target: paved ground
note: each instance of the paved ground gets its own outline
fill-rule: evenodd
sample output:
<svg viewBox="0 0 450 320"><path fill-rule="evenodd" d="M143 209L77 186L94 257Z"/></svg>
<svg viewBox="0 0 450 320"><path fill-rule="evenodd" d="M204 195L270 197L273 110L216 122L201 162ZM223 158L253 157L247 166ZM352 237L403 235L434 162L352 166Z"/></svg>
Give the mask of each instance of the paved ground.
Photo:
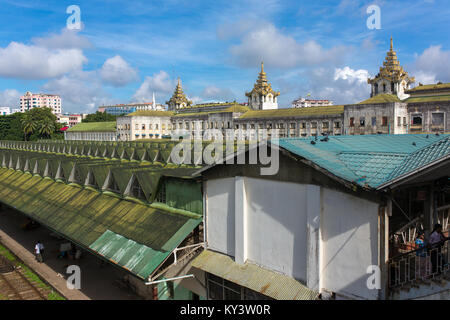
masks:
<svg viewBox="0 0 450 320"><path fill-rule="evenodd" d="M100 266L100 259L88 253L84 253L82 259L76 260L61 259L57 258L59 245L62 242L68 242L64 240L59 240L51 236L51 232L42 226L37 229L30 231L23 231L20 227L25 221L26 217L18 212L10 210L0 211L0 241L43 279L46 281L68 299L79 300L108 300L112 299L127 300L139 299L136 295L118 285L117 281L124 275L123 271L111 265ZM67 288L65 279L68 275L65 274L66 266L74 264L79 265L81 270L81 290L71 290ZM45 259L44 263L39 263L35 260L33 252L34 244L39 239L45 246Z"/></svg>

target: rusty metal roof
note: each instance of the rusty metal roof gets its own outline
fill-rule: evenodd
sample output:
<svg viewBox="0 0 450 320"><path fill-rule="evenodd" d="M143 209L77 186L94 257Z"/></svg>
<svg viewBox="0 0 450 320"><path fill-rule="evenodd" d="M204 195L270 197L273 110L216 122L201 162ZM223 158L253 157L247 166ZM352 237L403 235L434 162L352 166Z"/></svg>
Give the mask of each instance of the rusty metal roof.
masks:
<svg viewBox="0 0 450 320"><path fill-rule="evenodd" d="M192 266L258 292L265 295L278 300L314 300L319 293L310 289L298 281L288 276L272 271L263 268L254 264L248 262L242 265L234 262L232 258L223 254L217 253L209 250L205 250L193 261Z"/></svg>

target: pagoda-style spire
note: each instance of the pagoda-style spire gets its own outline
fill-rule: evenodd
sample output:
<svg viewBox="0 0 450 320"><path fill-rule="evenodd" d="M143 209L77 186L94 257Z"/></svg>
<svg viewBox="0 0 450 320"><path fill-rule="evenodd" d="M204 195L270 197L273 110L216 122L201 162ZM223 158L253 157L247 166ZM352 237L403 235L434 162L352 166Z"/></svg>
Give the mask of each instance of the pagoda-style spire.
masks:
<svg viewBox="0 0 450 320"><path fill-rule="evenodd" d="M390 49L387 53L383 65L380 69L379 73L372 79L368 79L368 83L375 86L372 91L372 95L375 95L379 93L386 93L395 94L402 93L404 89L408 89L410 84L415 82L415 79L413 77L409 77L408 73L404 70L399 61L397 57L397 54L393 47L393 39L391 36L390 41ZM399 84L403 88L400 91ZM387 85L388 90L384 90ZM382 85L382 90L379 90Z"/></svg>
<svg viewBox="0 0 450 320"><path fill-rule="evenodd" d="M177 85L175 89L174 93L170 100L166 102L169 106L169 110L173 110L189 106L192 102L188 100L186 96L183 91L180 78L178 77Z"/></svg>
<svg viewBox="0 0 450 320"><path fill-rule="evenodd" d="M249 99L249 105L255 109L266 109L265 105L270 105L271 109L272 107L278 108L277 107L276 97L280 95L280 92L277 92L272 89L271 84L267 81L267 76L264 70L264 62L261 62L261 70L259 74L256 82L252 91L245 94Z"/></svg>

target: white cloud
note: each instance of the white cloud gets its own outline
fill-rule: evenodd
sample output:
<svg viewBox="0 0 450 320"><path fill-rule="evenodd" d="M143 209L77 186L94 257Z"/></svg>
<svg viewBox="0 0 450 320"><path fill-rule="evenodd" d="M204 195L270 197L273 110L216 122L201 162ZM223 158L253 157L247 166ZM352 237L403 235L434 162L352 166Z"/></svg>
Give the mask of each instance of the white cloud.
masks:
<svg viewBox="0 0 450 320"><path fill-rule="evenodd" d="M50 93L55 93L60 95L62 99L63 112L95 112L95 108L100 105L116 103L102 88L101 82L96 71L89 72L77 71L52 80L47 83L43 86L44 90Z"/></svg>
<svg viewBox="0 0 450 320"><path fill-rule="evenodd" d="M87 60L80 49L58 49L52 50L42 47L15 42L11 42L6 48L0 48L0 76L9 78L30 79L39 79L54 78L69 72L81 69L83 65Z"/></svg>
<svg viewBox="0 0 450 320"><path fill-rule="evenodd" d="M418 82L422 82L424 84L436 83L438 81L446 82L450 82L450 51L442 50L442 46L431 46L425 50L422 54L417 57L413 65L411 74L415 75Z"/></svg>
<svg viewBox="0 0 450 320"><path fill-rule="evenodd" d="M175 80L171 79L168 73L164 71L160 71L160 72L151 76L147 76L144 81L136 92L133 96L133 100L140 102L148 102L152 100L153 91L158 96L166 96L174 90L176 84Z"/></svg>
<svg viewBox="0 0 450 320"><path fill-rule="evenodd" d="M366 83L368 78L370 77L370 76L367 70L362 69L358 70L354 70L347 66L343 68L337 68L335 69L334 80L336 81L340 79L346 80L351 84L355 83L356 82L362 83Z"/></svg>
<svg viewBox="0 0 450 320"><path fill-rule="evenodd" d="M217 101L226 101L230 102L236 99L236 95L229 89L217 88L219 87L213 86L209 86L205 87L200 96L204 99L202 100Z"/></svg>
<svg viewBox="0 0 450 320"><path fill-rule="evenodd" d="M334 47L330 49L324 49L321 45L314 41L309 41L302 43L297 42L294 38L281 32L272 23L265 23L244 34L240 44L231 46L230 51L236 63L241 66L246 67L254 67L262 60L272 67L289 68L303 66L312 66L327 63L339 63L343 58L347 50L343 47Z"/></svg>
<svg viewBox="0 0 450 320"><path fill-rule="evenodd" d="M121 56L117 55L113 57L108 59L107 59L100 70L100 74L103 81L116 87L124 86L138 79L138 75L136 70L129 65Z"/></svg>
<svg viewBox="0 0 450 320"><path fill-rule="evenodd" d="M78 34L80 32L77 30L72 30L66 28L62 29L60 34L52 34L46 37L36 37L31 40L36 46L43 47L50 49L66 49L75 48L84 49L88 49L93 47L92 43L85 37Z"/></svg>
<svg viewBox="0 0 450 320"><path fill-rule="evenodd" d="M0 106L4 106L12 108L19 108L19 104L21 93L18 91L14 89L6 89L2 91L0 91Z"/></svg>

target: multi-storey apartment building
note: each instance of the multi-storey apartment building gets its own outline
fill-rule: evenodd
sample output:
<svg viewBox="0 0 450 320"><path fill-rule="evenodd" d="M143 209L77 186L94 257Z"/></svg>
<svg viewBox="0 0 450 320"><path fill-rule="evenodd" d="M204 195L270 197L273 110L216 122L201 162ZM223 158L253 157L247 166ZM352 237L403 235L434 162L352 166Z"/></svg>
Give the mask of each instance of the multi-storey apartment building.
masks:
<svg viewBox="0 0 450 320"><path fill-rule="evenodd" d="M45 94L34 94L30 92L26 92L23 96L20 97L20 106L21 112L25 112L34 108L38 108L47 107L51 109L53 114L62 114L62 108L61 99L59 95Z"/></svg>

